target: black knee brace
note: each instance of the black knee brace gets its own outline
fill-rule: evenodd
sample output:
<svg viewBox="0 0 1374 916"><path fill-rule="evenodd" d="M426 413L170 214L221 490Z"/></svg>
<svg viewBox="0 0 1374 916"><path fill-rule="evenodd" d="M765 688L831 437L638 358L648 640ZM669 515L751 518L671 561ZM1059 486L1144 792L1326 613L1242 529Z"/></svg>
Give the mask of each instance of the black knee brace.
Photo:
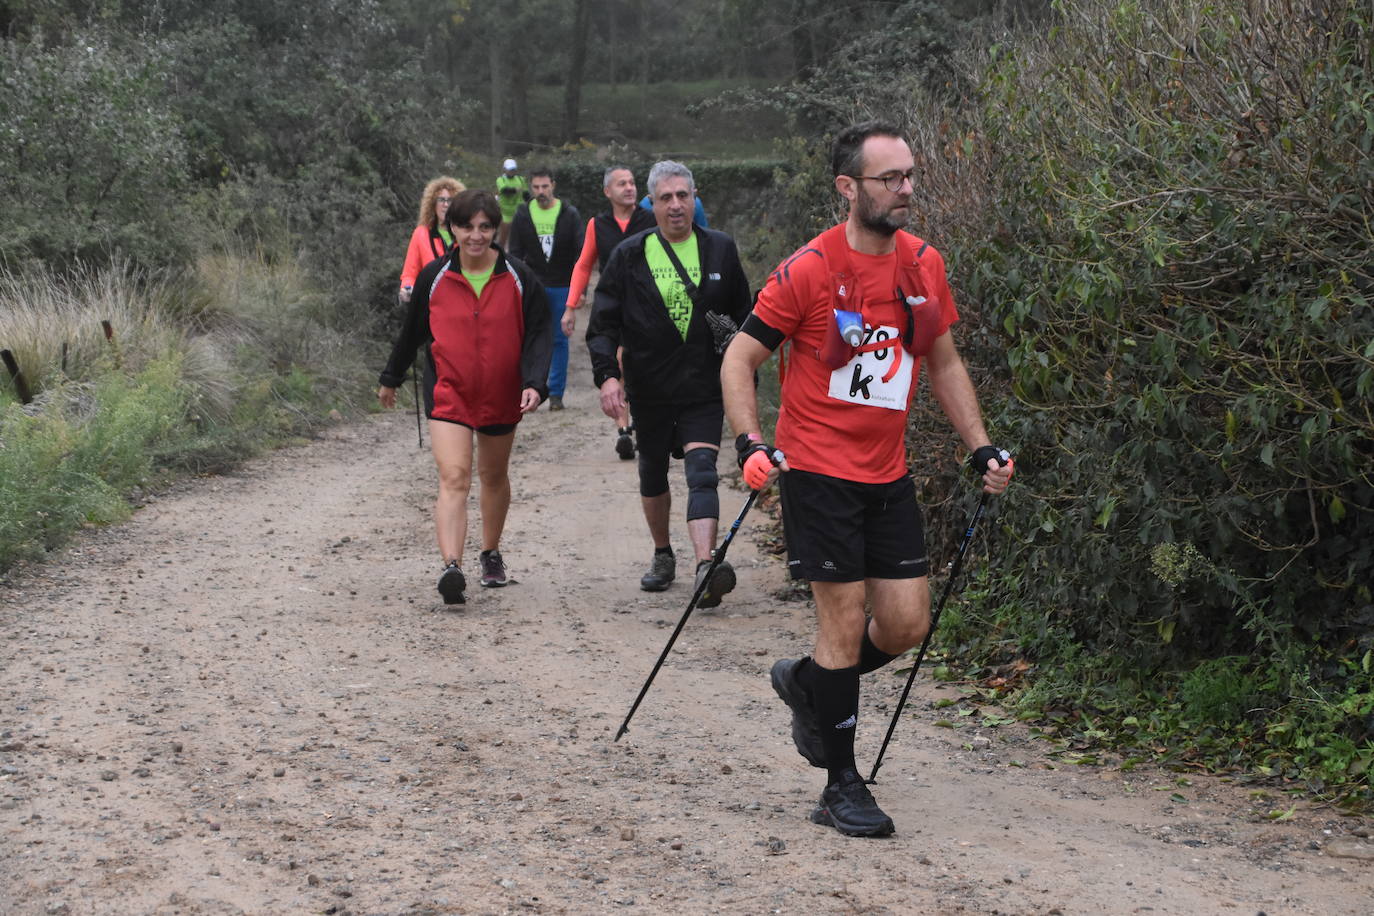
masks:
<svg viewBox="0 0 1374 916"><path fill-rule="evenodd" d="M668 470L669 458L667 453L650 453L641 446L638 451L637 464L641 497L657 497L669 492Z"/></svg>
<svg viewBox="0 0 1374 916"><path fill-rule="evenodd" d="M685 453L684 460L685 475L688 488L687 517L688 521L703 518L719 518L718 475L716 467L717 451L709 448L700 447Z"/></svg>

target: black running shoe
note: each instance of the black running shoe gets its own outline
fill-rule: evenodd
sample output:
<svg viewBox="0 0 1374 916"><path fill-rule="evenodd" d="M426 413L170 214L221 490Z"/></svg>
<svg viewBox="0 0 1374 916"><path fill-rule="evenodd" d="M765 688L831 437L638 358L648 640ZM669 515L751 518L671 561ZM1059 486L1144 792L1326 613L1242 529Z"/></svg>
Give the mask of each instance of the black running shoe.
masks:
<svg viewBox="0 0 1374 916"><path fill-rule="evenodd" d="M813 766L823 769L827 767L825 754L816 717L804 690L797 678L797 670L805 659L780 659L772 667L770 675L773 689L792 711L791 731L794 744L799 753Z"/></svg>
<svg viewBox="0 0 1374 916"><path fill-rule="evenodd" d="M810 816L812 823L833 826L844 835L875 837L891 835L895 830L893 822L878 806L864 781L854 769L845 769L837 782L826 787L817 806Z"/></svg>
<svg viewBox="0 0 1374 916"><path fill-rule="evenodd" d="M465 578L458 565L457 561L450 561L445 567L438 581L438 590L445 604L465 604L465 592L466 583Z"/></svg>
<svg viewBox="0 0 1374 916"><path fill-rule="evenodd" d="M502 587L508 584L508 578L503 560L498 550L493 549L488 551L482 551L480 555L481 573L480 586L487 588Z"/></svg>
<svg viewBox="0 0 1374 916"><path fill-rule="evenodd" d="M701 608L713 608L719 606L723 595L733 590L736 585L736 575L728 561L722 560L711 577L711 581L702 594L697 606ZM713 560L700 560L697 566L694 588L700 587L702 581Z"/></svg>
<svg viewBox="0 0 1374 916"><path fill-rule="evenodd" d="M618 437L615 444L615 451L621 460L630 460L634 459L636 451L635 445L630 428L622 427L618 429Z"/></svg>
<svg viewBox="0 0 1374 916"><path fill-rule="evenodd" d="M653 557L650 570L641 577L641 589L647 591L663 591L667 589L675 578L675 556L671 553L656 553Z"/></svg>

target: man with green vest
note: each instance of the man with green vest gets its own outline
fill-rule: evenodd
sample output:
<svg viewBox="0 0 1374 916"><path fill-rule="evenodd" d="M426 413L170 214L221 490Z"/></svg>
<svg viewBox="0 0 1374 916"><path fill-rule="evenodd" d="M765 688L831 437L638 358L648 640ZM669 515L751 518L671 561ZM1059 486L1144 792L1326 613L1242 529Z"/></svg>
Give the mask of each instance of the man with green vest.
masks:
<svg viewBox="0 0 1374 916"><path fill-rule="evenodd" d="M507 246L511 225L516 211L521 203L529 200L531 196L528 183L525 178L517 173L517 161L512 158L506 158L503 164L503 171L496 180L496 193L502 216L502 221L497 234L497 245L503 248Z"/></svg>
<svg viewBox="0 0 1374 916"><path fill-rule="evenodd" d="M553 322L554 350L548 377L549 410L562 410L566 382L569 348L568 339L561 327L574 266L584 243L584 226L577 208L555 197L555 183L550 170L541 167L530 174L530 186L534 196L531 202L519 205L512 220L508 253L529 266L545 286Z"/></svg>
<svg viewBox="0 0 1374 916"><path fill-rule="evenodd" d="M688 491L686 517L699 585L710 566L719 517L717 461L724 417L720 380L721 355L732 334L750 312L751 295L734 240L725 233L693 225L695 185L689 168L667 159L653 165L647 181L657 226L631 235L615 247L597 285L586 338L603 412L615 419L628 403L637 435L639 487L642 507L654 546L653 561L639 583L645 591L665 591L675 578L676 564L670 541L671 510L668 474L670 456L682 458ZM735 585L735 572L723 561L706 585L698 607L715 607ZM618 347L623 347L623 371L616 358Z"/></svg>

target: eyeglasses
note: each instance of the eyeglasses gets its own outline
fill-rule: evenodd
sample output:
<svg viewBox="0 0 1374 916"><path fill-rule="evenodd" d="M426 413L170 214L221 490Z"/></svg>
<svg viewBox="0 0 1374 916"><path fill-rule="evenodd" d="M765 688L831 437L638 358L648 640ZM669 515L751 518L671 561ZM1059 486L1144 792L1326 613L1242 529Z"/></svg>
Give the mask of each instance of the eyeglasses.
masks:
<svg viewBox="0 0 1374 916"><path fill-rule="evenodd" d="M450 197L435 197L435 204L449 204L453 198Z"/></svg>
<svg viewBox="0 0 1374 916"><path fill-rule="evenodd" d="M918 170L914 168L904 172L893 172L878 176L851 175L850 177L860 180L868 180L881 181L886 189L890 192L895 193L899 192L905 182L910 182L914 188L915 180L918 175Z"/></svg>

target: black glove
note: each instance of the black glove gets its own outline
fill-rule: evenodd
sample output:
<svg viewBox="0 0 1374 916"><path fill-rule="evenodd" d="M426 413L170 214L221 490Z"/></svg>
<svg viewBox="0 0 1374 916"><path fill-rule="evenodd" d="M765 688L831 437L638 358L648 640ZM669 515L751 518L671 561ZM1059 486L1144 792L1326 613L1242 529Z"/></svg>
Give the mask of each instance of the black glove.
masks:
<svg viewBox="0 0 1374 916"><path fill-rule="evenodd" d="M981 477L988 471L988 460L996 460L999 467L1004 466L1011 460L1011 455L1005 450L989 445L978 447L970 456L967 462L977 477Z"/></svg>
<svg viewBox="0 0 1374 916"><path fill-rule="evenodd" d="M705 314L706 321L712 332L714 339L714 349L717 354L723 354L738 330L738 326L729 316L708 310Z"/></svg>

